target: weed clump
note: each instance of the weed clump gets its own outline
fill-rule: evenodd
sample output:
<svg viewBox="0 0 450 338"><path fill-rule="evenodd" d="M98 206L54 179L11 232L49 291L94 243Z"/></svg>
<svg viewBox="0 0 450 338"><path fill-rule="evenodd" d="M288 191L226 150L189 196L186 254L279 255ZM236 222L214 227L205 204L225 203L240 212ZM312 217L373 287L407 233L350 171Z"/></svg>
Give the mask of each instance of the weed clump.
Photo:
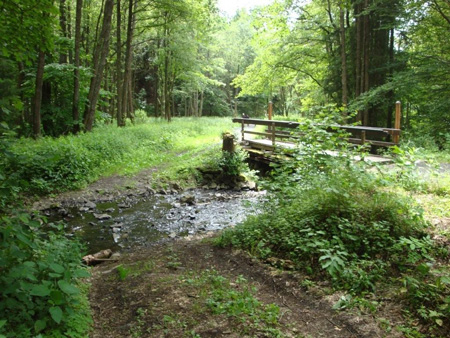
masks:
<svg viewBox="0 0 450 338"><path fill-rule="evenodd" d="M90 328L92 321L87 296L87 285L80 282L81 278L90 277L89 272L81 266L81 248L78 242L67 238L60 233L62 229L56 228L51 231L42 231L41 219L33 218L27 213L16 212L10 216L2 216L0 220L0 249L1 253L0 262L0 337L34 337L44 335L50 337L59 337L67 335L73 337L85 337Z"/></svg>
<svg viewBox="0 0 450 338"><path fill-rule="evenodd" d="M377 290L377 286L389 282L403 291L398 296L405 301L411 311L428 325L441 326L450 315L449 292L450 281L444 271L433 268L438 249L424 229L429 225L423 216L423 210L411 197L380 185L380 178L368 169L364 162L357 163L353 160L355 155L338 139L339 135L325 134L324 129L314 129L309 124L307 134L293 155L294 159L274 171L274 179L266 184L270 193L268 201L263 204L261 214L249 217L242 225L224 231L217 241L220 246L230 245L246 249L253 255L270 262L274 258L292 261L295 267L315 278L328 278L335 288L345 290L351 295L358 297ZM326 149L334 149L336 157L328 154Z"/></svg>

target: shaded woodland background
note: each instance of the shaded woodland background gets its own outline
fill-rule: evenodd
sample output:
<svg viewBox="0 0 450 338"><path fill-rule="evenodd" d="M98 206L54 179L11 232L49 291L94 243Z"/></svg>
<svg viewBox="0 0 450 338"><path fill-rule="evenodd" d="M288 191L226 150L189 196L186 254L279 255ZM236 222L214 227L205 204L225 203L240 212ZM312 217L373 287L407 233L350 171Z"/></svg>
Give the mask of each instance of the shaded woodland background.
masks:
<svg viewBox="0 0 450 338"><path fill-rule="evenodd" d="M13 130L19 136L59 135L91 130L94 125L107 122L123 126L140 114L170 119L174 116L228 116L246 113L253 117L263 115L268 101L273 100L277 114L287 116L294 114L313 116L325 112L338 113L350 117L348 122L360 121L363 125L391 127L395 100L402 101L404 109L402 126L414 134L432 140L443 149L449 140L450 80L450 0L352 0L274 1L272 5L238 13L231 19L219 13L215 0L1 0L0 5L0 115L2 133Z"/></svg>

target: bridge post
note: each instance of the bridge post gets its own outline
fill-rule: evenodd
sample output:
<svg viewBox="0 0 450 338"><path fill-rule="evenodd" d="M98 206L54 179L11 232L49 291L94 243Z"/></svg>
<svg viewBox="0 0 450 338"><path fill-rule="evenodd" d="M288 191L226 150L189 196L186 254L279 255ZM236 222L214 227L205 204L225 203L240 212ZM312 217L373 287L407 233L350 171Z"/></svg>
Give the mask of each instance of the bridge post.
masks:
<svg viewBox="0 0 450 338"><path fill-rule="evenodd" d="M401 125L400 126L401 120L401 102L399 101L396 102L395 119L394 128L396 129L400 129ZM398 142L399 144L399 136L398 132L395 133L393 137L393 142L397 144Z"/></svg>
<svg viewBox="0 0 450 338"><path fill-rule="evenodd" d="M235 149L234 139L234 135L229 132L227 132L223 134L223 142L222 151L230 153L234 153Z"/></svg>
<svg viewBox="0 0 450 338"><path fill-rule="evenodd" d="M242 119L241 126L241 141L243 142L245 139L245 132L244 128L245 130L245 125L243 120Z"/></svg>
<svg viewBox="0 0 450 338"><path fill-rule="evenodd" d="M271 134L272 142L272 146L275 147L275 141L276 143L275 136L275 122L272 122L271 127Z"/></svg>
<svg viewBox="0 0 450 338"><path fill-rule="evenodd" d="M272 120L273 106L273 102L271 101L269 101L268 110L268 119L271 120Z"/></svg>

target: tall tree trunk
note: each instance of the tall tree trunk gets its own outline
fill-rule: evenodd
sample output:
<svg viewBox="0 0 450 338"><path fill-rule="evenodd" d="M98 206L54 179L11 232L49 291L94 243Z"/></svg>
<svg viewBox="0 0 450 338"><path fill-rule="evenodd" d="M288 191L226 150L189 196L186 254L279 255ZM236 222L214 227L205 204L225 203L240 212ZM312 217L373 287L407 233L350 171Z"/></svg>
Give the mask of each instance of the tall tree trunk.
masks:
<svg viewBox="0 0 450 338"><path fill-rule="evenodd" d="M45 63L45 52L39 49L38 56L38 64L35 82L35 94L33 100L32 110L33 120L33 136L35 139L41 137L41 108L42 98L43 78Z"/></svg>
<svg viewBox="0 0 450 338"><path fill-rule="evenodd" d="M91 51L89 47L90 47L90 40L89 42L90 34L90 11L91 13L90 7L91 1L85 1L84 4L85 8L84 9L84 13L86 13L86 17L83 23L83 27L81 41L83 47L86 54L87 55L89 55ZM86 66L88 66L87 61L85 61Z"/></svg>
<svg viewBox="0 0 450 338"><path fill-rule="evenodd" d="M199 116L200 118L203 114L203 110L204 96L204 91L202 90L200 94L200 101L199 112Z"/></svg>
<svg viewBox="0 0 450 338"><path fill-rule="evenodd" d="M60 12L60 16L59 21L60 19L61 36L63 37L67 37L67 27L66 6L66 0L60 0L60 7L59 5ZM59 59L59 64L63 64L67 63L67 54L64 52L60 52Z"/></svg>
<svg viewBox="0 0 450 338"><path fill-rule="evenodd" d="M25 101L22 87L25 80L24 62L18 62L17 67L18 67L17 88L19 93L20 99L23 103ZM21 113L17 120L17 125L21 126L25 126L24 125L27 120L26 111L25 109L21 109Z"/></svg>
<svg viewBox="0 0 450 338"><path fill-rule="evenodd" d="M132 44L135 25L133 4L133 0L129 0L129 5L127 29L126 51L125 54L125 70L123 78L123 85L122 112L130 116L134 114L132 100L133 100L132 85L131 86L132 78ZM135 4L137 4L137 0L135 0Z"/></svg>
<svg viewBox="0 0 450 338"><path fill-rule="evenodd" d="M167 12L164 31L165 29L163 45L165 51L164 68L164 82L163 87L164 107L165 117L169 122L171 121L170 106L169 83L169 75L170 57L171 57L170 53L167 49L168 46L169 30L167 26L168 23L167 18Z"/></svg>
<svg viewBox="0 0 450 338"><path fill-rule="evenodd" d="M361 33L362 27L361 8L361 4L357 3L355 6L356 33L356 38L355 73L355 95L357 99L361 94L361 59L362 51L361 53L362 46ZM362 112L358 111L357 117L357 121L362 122Z"/></svg>
<svg viewBox="0 0 450 338"><path fill-rule="evenodd" d="M238 88L235 86L233 86L233 94L232 94L234 105L232 106L233 112L233 116L236 117L238 116L238 110L237 112L238 102L237 103ZM237 75L239 75L240 71L240 64L238 64L237 67Z"/></svg>
<svg viewBox="0 0 450 338"><path fill-rule="evenodd" d="M80 129L80 118L79 107L80 85L80 74L79 70L80 64L80 56L81 34L81 23L83 0L76 0L75 35L75 45L74 84L74 88L72 108L73 126L73 132L78 133Z"/></svg>
<svg viewBox="0 0 450 338"><path fill-rule="evenodd" d="M95 31L94 44L94 53L95 51L98 43L101 43L101 41L99 41L98 37L100 26L100 22L102 17L102 13L106 12L105 5L105 0L102 0L99 14L97 19Z"/></svg>
<svg viewBox="0 0 450 338"><path fill-rule="evenodd" d="M196 90L193 94L193 104L194 110L193 115L196 117L198 117L198 109L199 105L198 98L198 90Z"/></svg>
<svg viewBox="0 0 450 338"><path fill-rule="evenodd" d="M389 46L389 77L392 77L393 75L394 52L394 29L390 29ZM387 126L388 128L392 128L392 113L394 105L394 94L393 90L390 90L387 95L388 96L387 117Z"/></svg>
<svg viewBox="0 0 450 338"><path fill-rule="evenodd" d="M114 0L106 0L104 11L102 29L99 40L94 55L94 75L91 80L90 88L88 96L89 103L85 111L84 118L84 125L87 132L92 130L98 98L102 81L103 73L106 63L107 56L109 51L109 43L111 28L111 21L114 4Z"/></svg>
<svg viewBox="0 0 450 338"><path fill-rule="evenodd" d="M67 36L71 41L72 37L72 14L71 3L69 0L69 2L67 5ZM72 48L69 48L69 63L72 64L74 63L73 56L73 52Z"/></svg>
<svg viewBox="0 0 450 338"><path fill-rule="evenodd" d="M342 105L346 108L348 101L347 72L346 49L346 44L345 23L345 19L344 10L342 2L340 4L340 30L341 52L341 72L342 94ZM346 112L343 113L346 114Z"/></svg>
<svg viewBox="0 0 450 338"><path fill-rule="evenodd" d="M369 64L370 60L369 56L370 42L370 26L369 13L365 13L364 18L363 49L363 56L364 54L363 63L363 77L362 75L363 80L362 87L364 93L368 92L369 88ZM363 125L367 126L369 123L369 110L367 106L364 111L363 118ZM369 0L364 0L364 9L366 12L369 8Z"/></svg>
<svg viewBox="0 0 450 338"><path fill-rule="evenodd" d="M116 77L117 99L117 126L122 127L120 126L125 126L125 120L123 114L123 109L122 105L123 97L123 91L122 62L121 64L122 57L121 26L121 20L122 16L121 9L121 0L117 0L116 15L117 13L116 41Z"/></svg>

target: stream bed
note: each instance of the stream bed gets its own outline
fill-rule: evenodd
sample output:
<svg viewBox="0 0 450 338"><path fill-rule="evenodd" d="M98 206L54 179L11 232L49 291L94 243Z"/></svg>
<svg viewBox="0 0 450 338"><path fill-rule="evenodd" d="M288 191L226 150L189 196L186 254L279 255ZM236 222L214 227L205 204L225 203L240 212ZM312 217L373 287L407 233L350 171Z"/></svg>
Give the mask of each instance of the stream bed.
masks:
<svg viewBox="0 0 450 338"><path fill-rule="evenodd" d="M83 206L61 209L49 214L49 220L54 222L63 218L66 223L66 232L72 236L77 236L87 248L88 252L92 253L105 249L110 249L114 251L128 251L141 247L149 246L158 242L191 235L202 232L217 231L240 223L249 215L258 213L257 205L264 199L265 191L241 191L193 189L177 194L154 194L138 200L125 198L115 202L98 203L86 202Z"/></svg>

